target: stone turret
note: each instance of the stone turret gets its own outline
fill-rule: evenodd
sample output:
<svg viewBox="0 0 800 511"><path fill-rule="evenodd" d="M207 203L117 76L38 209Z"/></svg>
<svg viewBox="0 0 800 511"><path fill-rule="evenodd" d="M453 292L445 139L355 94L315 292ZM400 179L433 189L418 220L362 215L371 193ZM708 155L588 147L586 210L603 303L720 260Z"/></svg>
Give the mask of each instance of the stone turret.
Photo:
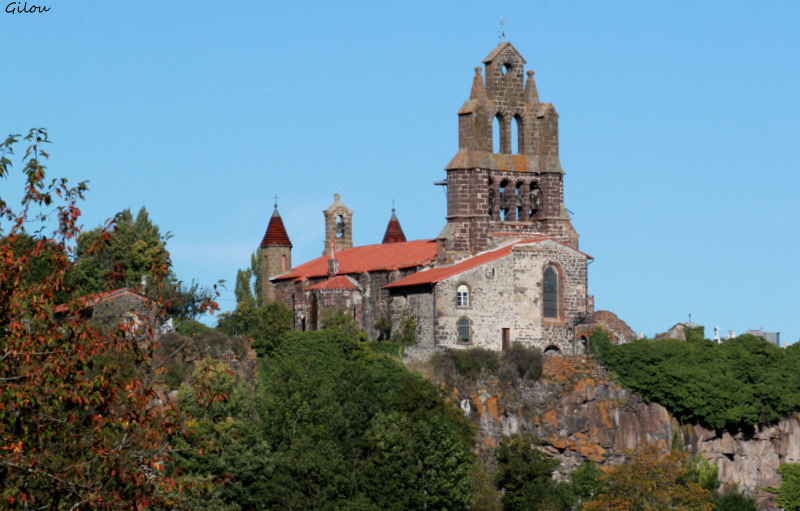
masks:
<svg viewBox="0 0 800 511"><path fill-rule="evenodd" d="M438 238L438 262L443 263L485 250L493 245L491 233L518 234L543 233L574 247L578 248L578 236L572 225L563 200L563 171L559 158L558 135L558 115L552 104L540 102L533 71L524 71L525 60L509 42L502 42L484 60L486 77L484 82L480 67L476 68L470 95L459 111L459 151L446 167L448 192L447 225Z"/></svg>
<svg viewBox="0 0 800 511"><path fill-rule="evenodd" d="M335 194L333 204L327 209L323 211L325 218L325 247L322 255L327 256L331 254L331 250L339 251L345 249L353 247L352 228L352 220L353 212L350 210L341 202L339 194Z"/></svg>
<svg viewBox="0 0 800 511"><path fill-rule="evenodd" d="M276 203L265 234L260 245L260 253L262 269L262 303L270 303L275 301L275 294L274 285L269 279L283 274L291 270L291 255L292 245L285 228Z"/></svg>

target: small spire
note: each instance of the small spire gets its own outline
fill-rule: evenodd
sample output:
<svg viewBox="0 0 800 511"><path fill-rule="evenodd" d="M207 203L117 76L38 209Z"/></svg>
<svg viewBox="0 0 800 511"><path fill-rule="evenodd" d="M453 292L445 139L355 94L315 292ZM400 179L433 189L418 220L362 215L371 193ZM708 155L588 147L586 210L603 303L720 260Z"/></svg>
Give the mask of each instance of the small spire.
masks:
<svg viewBox="0 0 800 511"><path fill-rule="evenodd" d="M407 240L402 229L395 213L394 200L393 201L392 213L383 239L382 244L396 243L401 242L406 242Z"/></svg>
<svg viewBox="0 0 800 511"><path fill-rule="evenodd" d="M484 83L481 73L482 70L481 67L476 67L475 70L476 73L473 80L473 84L470 95L470 99L477 99L483 101L489 101L485 90Z"/></svg>
<svg viewBox="0 0 800 511"><path fill-rule="evenodd" d="M292 245L285 228L277 207L277 196L276 198L275 209L274 209L265 234L260 245L261 249L270 246L287 246L291 248Z"/></svg>
<svg viewBox="0 0 800 511"><path fill-rule="evenodd" d="M531 104L533 108L537 108L539 104L539 98L537 88L533 77L535 72L532 70L527 70L527 80L525 88L525 102Z"/></svg>

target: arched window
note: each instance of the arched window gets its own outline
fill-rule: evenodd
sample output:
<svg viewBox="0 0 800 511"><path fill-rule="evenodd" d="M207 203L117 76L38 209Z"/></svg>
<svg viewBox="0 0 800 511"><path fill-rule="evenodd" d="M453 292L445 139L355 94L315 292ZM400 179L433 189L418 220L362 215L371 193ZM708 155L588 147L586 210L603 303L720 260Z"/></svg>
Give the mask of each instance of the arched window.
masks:
<svg viewBox="0 0 800 511"><path fill-rule="evenodd" d="M468 307L470 304L469 289L467 285L462 284L458 286L457 291L457 306L462 307Z"/></svg>
<svg viewBox="0 0 800 511"><path fill-rule="evenodd" d="M536 183L531 183L530 187L529 198L529 216L532 220L540 208L541 195L541 191Z"/></svg>
<svg viewBox="0 0 800 511"><path fill-rule="evenodd" d="M501 153L501 138L502 120L499 115L494 118L492 125L492 153Z"/></svg>
<svg viewBox="0 0 800 511"><path fill-rule="evenodd" d="M552 267L547 267L544 272L543 287L543 313L545 318L558 318L558 279L556 270Z"/></svg>
<svg viewBox="0 0 800 511"><path fill-rule="evenodd" d="M286 271L287 269L287 259L286 255L282 255L281 263L282 271Z"/></svg>
<svg viewBox="0 0 800 511"><path fill-rule="evenodd" d="M463 344L471 342L471 328L470 321L465 318L461 318L457 324L458 342Z"/></svg>
<svg viewBox="0 0 800 511"><path fill-rule="evenodd" d="M509 184L508 180L503 180L500 185L499 194L499 200L500 220L504 221L508 220L509 203L508 194L508 188Z"/></svg>
<svg viewBox="0 0 800 511"><path fill-rule="evenodd" d="M521 190L524 184L520 182L521 183L517 183L515 190L515 221L523 221L523 197L524 189L521 194Z"/></svg>
<svg viewBox="0 0 800 511"><path fill-rule="evenodd" d="M524 153L524 136L523 121L519 115L514 115L511 128L511 134L512 154L520 154Z"/></svg>
<svg viewBox="0 0 800 511"><path fill-rule="evenodd" d="M346 226L344 219L342 215L337 215L336 228L336 238L342 238L345 236Z"/></svg>

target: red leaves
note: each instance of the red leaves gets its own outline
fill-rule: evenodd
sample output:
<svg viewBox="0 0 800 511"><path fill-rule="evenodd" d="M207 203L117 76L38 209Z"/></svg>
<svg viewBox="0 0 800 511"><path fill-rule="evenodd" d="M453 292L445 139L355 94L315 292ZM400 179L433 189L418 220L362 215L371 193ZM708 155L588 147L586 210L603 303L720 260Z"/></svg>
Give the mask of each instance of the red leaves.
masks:
<svg viewBox="0 0 800 511"><path fill-rule="evenodd" d="M80 233L77 222L81 212L76 203L84 198L85 182L70 188L63 179L45 183L45 168L36 158L49 156L39 148L47 141L46 130L32 130L26 139L33 142L23 160L26 179L20 211L11 211L0 198L0 460L3 464L3 488L16 489L4 494L5 508L41 508L58 504L58 508L145 509L153 505L152 496L159 482L150 468L160 466L165 444L177 421L169 408L157 413L149 405L153 396L152 383L144 370L150 349L142 347L124 331L107 331L80 314L86 306L76 301L64 309L65 319L54 319L56 297L69 292L64 279L72 265L68 242ZM11 167L9 156L18 137L13 135L0 144L0 177L5 176ZM57 223L50 236L30 236L24 230L34 222L42 222L42 227ZM108 242L108 232L98 236L100 244ZM55 200L60 202L55 209L45 207ZM36 279L30 278L34 271L40 271Z"/></svg>

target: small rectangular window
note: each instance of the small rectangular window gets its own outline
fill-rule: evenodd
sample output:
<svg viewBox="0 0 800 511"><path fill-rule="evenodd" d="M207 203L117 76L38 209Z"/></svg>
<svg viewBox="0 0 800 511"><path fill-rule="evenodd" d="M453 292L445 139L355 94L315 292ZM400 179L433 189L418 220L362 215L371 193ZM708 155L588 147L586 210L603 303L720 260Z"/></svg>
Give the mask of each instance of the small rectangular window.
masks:
<svg viewBox="0 0 800 511"><path fill-rule="evenodd" d="M458 338L458 342L463 343L471 343L471 338L470 325L469 320L465 319L461 319L458 323L457 328Z"/></svg>

